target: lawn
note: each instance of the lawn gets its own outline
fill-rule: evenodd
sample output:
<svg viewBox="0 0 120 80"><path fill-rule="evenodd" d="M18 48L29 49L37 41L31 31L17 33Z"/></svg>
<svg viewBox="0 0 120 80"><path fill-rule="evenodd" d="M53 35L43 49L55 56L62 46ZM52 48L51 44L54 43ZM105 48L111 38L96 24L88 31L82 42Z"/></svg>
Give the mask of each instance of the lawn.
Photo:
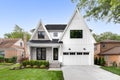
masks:
<svg viewBox="0 0 120 80"><path fill-rule="evenodd" d="M120 75L120 68L114 67L100 67L103 69L111 72L115 74Z"/></svg>
<svg viewBox="0 0 120 80"><path fill-rule="evenodd" d="M10 65L9 67L6 65L0 65L0 80L64 80L63 77L62 71L49 71L46 69L32 69L28 68L28 69L14 70L9 70Z"/></svg>

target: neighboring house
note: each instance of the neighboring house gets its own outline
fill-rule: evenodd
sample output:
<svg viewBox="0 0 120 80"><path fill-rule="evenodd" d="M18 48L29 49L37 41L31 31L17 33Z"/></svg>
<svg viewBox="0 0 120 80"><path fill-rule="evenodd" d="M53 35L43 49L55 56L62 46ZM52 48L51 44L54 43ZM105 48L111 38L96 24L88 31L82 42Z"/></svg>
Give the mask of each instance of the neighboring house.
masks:
<svg viewBox="0 0 120 80"><path fill-rule="evenodd" d="M30 56L30 60L48 60L50 63L55 62L59 62L63 64L61 65L93 65L94 63L94 45L95 41L92 35L83 18L80 14L78 9L76 9L69 22L67 23L69 24L50 24L44 25L40 20L40 22L36 28L37 29L32 30L33 32L33 33L29 42L28 43L29 52Z"/></svg>
<svg viewBox="0 0 120 80"><path fill-rule="evenodd" d="M22 57L24 56L24 43L22 39L12 39L10 38L11 39L7 38L4 39L0 38L0 56L4 56L6 58L10 58L14 56L16 56L18 60Z"/></svg>
<svg viewBox="0 0 120 80"><path fill-rule="evenodd" d="M118 63L116 64L120 66L120 41L114 40L105 40L100 42L95 44L95 57L104 57L106 64L106 65L111 66L112 66L113 62L114 62Z"/></svg>

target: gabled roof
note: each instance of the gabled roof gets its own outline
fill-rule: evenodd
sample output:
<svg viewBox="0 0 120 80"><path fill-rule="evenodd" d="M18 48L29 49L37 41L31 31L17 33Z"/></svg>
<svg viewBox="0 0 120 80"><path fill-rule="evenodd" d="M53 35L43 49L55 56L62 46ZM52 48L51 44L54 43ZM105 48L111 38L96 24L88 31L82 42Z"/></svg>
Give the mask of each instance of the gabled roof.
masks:
<svg viewBox="0 0 120 80"><path fill-rule="evenodd" d="M52 39L49 34L46 28L43 24L41 20L40 21L38 25L32 35L30 39L31 40L32 40L35 34L36 32L37 34L37 30L38 30L40 26L42 26L47 34L47 35L49 39L49 40L53 40Z"/></svg>
<svg viewBox="0 0 120 80"><path fill-rule="evenodd" d="M72 16L65 29L63 33L63 34L59 40L60 41L61 41L67 30L74 17L76 14L76 12L79 16L77 17L80 17L83 21L86 26L87 30L88 28L88 33L92 35L92 34L86 24L84 20L79 11L77 7L76 8ZM91 36L94 41L93 40L94 44L96 42L93 36Z"/></svg>
<svg viewBox="0 0 120 80"><path fill-rule="evenodd" d="M19 39L0 39L0 48L9 48L13 46Z"/></svg>
<svg viewBox="0 0 120 80"><path fill-rule="evenodd" d="M104 52L98 54L103 55L114 55L119 54L120 56L120 46L116 46L118 47L114 47Z"/></svg>
<svg viewBox="0 0 120 80"><path fill-rule="evenodd" d="M44 26L47 28L45 29L50 30L64 30L66 28L67 24L48 24Z"/></svg>

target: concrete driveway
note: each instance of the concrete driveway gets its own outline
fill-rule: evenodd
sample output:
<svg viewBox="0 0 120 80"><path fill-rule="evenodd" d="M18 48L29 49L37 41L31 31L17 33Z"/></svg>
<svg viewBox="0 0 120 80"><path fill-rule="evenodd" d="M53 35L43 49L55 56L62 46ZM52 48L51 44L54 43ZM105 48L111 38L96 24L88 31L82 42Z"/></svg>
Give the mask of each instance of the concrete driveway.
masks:
<svg viewBox="0 0 120 80"><path fill-rule="evenodd" d="M98 66L63 66L62 69L64 77L65 80L120 80L120 76L117 75L104 70L99 68Z"/></svg>

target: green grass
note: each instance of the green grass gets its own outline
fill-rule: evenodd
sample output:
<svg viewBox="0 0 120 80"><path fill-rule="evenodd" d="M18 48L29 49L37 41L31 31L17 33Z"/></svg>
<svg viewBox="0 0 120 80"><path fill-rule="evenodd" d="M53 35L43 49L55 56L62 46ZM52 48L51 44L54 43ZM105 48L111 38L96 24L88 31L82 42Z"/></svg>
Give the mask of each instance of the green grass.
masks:
<svg viewBox="0 0 120 80"><path fill-rule="evenodd" d="M101 68L108 71L118 75L120 75L120 68L116 67L106 67L102 66Z"/></svg>
<svg viewBox="0 0 120 80"><path fill-rule="evenodd" d="M0 80L64 80L63 77L62 71L49 71L45 69L29 69L31 68L27 69L13 70L9 70L10 66L9 67L5 65L0 65L1 69L0 67Z"/></svg>

